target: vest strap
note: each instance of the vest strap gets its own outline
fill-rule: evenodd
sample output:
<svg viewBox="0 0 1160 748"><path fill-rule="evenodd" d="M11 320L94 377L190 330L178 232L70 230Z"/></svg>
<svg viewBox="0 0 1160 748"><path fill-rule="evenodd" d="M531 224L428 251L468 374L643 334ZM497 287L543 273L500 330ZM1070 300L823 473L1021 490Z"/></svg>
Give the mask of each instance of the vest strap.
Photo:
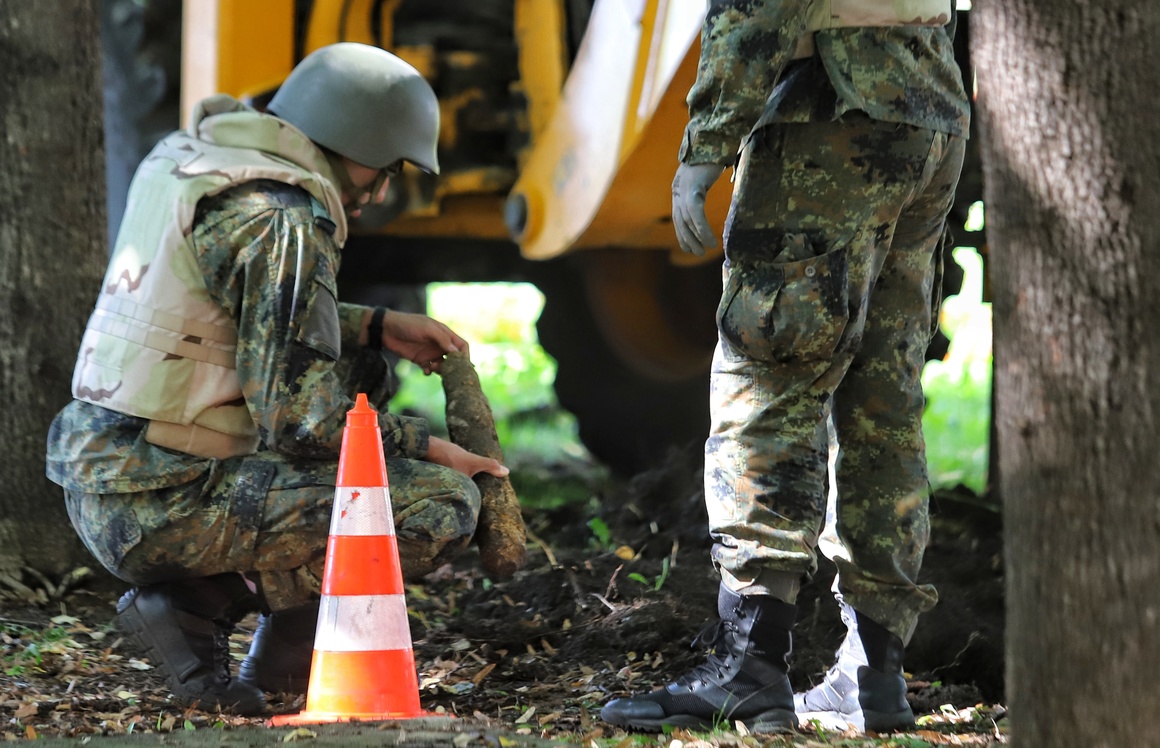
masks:
<svg viewBox="0 0 1160 748"><path fill-rule="evenodd" d="M161 310L151 309L130 299L101 293L95 308L140 322L162 328L178 334L195 336L205 340L210 340L228 346L235 346L237 342L237 333L232 327L183 318L177 315Z"/></svg>
<svg viewBox="0 0 1160 748"><path fill-rule="evenodd" d="M131 320L98 307L90 318L89 328L114 337L118 337L157 351L230 369L236 369L236 350L212 348L205 345L146 328Z"/></svg>
<svg viewBox="0 0 1160 748"><path fill-rule="evenodd" d="M205 458L220 459L251 454L256 451L258 444L257 435L235 436L194 424L180 424L166 421L152 420L146 429L145 438L148 443Z"/></svg>

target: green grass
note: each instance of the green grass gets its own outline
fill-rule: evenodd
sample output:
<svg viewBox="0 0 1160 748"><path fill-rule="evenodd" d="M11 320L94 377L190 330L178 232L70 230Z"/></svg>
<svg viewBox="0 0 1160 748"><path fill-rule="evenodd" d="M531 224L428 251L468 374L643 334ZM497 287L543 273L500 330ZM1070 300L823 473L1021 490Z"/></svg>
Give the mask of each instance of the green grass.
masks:
<svg viewBox="0 0 1160 748"><path fill-rule="evenodd" d="M575 417L560 408L552 388L557 364L538 344L534 325L543 305L543 296L531 284L433 284L428 287L428 313L450 326L470 342L472 358L495 416L497 432L507 463L514 468L512 481L518 494L532 505L548 507L589 498L600 471L579 441ZM928 363L922 378L928 402L924 423L931 480L936 488L963 484L979 494L985 489L990 407L990 305L981 303L982 264L975 250L960 248L954 254L967 273L962 292L945 300L941 322L952 342L946 360ZM436 435L446 435L443 394L438 376L427 377L407 361L397 367L403 385L392 403L393 411L411 410L428 418Z"/></svg>

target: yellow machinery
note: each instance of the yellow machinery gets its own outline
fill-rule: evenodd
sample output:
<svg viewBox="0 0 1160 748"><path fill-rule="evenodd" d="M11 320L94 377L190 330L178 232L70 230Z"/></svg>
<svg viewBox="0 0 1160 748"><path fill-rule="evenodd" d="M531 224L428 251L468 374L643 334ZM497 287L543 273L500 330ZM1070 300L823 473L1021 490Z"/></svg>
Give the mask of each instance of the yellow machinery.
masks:
<svg viewBox="0 0 1160 748"><path fill-rule="evenodd" d="M382 45L409 61L430 80L441 101L440 177L409 169L394 185L386 207L365 217L345 253L343 272L361 280L365 296L368 278L392 283L449 280L533 280L547 299L539 326L541 341L559 363L557 390L562 404L577 415L585 443L613 466L629 471L664 453L669 446L704 437L707 426L707 369L715 337L713 316L720 289L719 254L692 263L678 251L670 217L670 188L687 114L684 98L695 77L704 0L185 0L183 13L182 122L197 100L221 91L262 106L297 61L316 48L342 40ZM729 180L722 180L709 197L710 216L720 231L728 201Z"/></svg>

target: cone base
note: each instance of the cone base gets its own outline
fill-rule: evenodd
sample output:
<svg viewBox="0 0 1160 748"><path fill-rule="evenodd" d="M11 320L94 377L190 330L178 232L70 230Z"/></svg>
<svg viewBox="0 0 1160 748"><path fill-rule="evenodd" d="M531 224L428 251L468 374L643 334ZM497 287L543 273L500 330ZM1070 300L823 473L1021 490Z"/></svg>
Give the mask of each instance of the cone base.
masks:
<svg viewBox="0 0 1160 748"><path fill-rule="evenodd" d="M421 714L416 668L412 650L408 649L347 652L337 652L314 649L305 711L316 714L389 715L407 716Z"/></svg>
<svg viewBox="0 0 1160 748"><path fill-rule="evenodd" d="M372 721L398 721L410 719L431 718L437 718L449 720L453 719L449 715L430 713L421 710L415 713L401 714L396 713L374 714L347 714L332 712L310 712L306 711L295 714L278 715L273 717L269 720L269 725L275 727L291 725L321 724L326 723Z"/></svg>

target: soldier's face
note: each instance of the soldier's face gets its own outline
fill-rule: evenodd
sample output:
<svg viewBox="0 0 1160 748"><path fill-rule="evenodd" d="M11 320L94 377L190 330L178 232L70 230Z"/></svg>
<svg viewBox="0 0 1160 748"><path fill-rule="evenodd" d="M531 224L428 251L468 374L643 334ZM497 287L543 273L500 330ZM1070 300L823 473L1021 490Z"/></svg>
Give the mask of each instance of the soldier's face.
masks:
<svg viewBox="0 0 1160 748"><path fill-rule="evenodd" d="M343 162L352 184L359 190L353 195L343 194L343 204L351 217L357 217L361 212L362 207L372 203L379 204L385 199L390 180L388 170L377 169L360 164L343 156Z"/></svg>

